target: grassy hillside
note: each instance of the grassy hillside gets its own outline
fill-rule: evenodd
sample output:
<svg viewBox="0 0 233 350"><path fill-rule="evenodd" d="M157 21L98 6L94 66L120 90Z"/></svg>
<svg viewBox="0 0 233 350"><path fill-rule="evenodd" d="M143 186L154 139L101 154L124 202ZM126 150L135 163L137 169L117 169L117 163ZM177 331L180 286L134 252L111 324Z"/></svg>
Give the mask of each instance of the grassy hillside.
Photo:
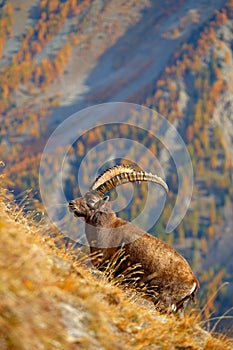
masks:
<svg viewBox="0 0 233 350"><path fill-rule="evenodd" d="M70 148L64 164L70 169L64 182L64 191L68 200L79 195L78 173L82 164L86 168L84 181L87 186L94 180L90 175L97 164L100 169L107 166L106 159L114 157L117 164L119 160L110 143L96 156L91 151L103 141L116 138L137 140L151 152L163 165L165 160L164 172L170 191L162 216L150 232L172 244L183 255L187 258L201 283L198 301L206 319L228 313L229 318L219 324L218 330L233 334L233 296L233 243L232 234L233 188L232 184L233 160L233 0L197 1L171 0L159 1L145 0L141 1L133 0L85 0L81 1L67 0L24 0L21 4L16 0L7 0L0 3L0 156L6 165L5 172L11 181L6 187L14 192L16 201L20 202L27 192L28 197L37 198L38 202L33 201L33 209L43 208L40 196L39 175L39 166L43 149L54 127L68 116L91 105L114 101L129 101L155 109L176 126L190 153L194 172L194 184L192 202L184 219L174 231L167 235L165 229L169 217L174 207L178 191L177 173L172 159L165 159L163 145L152 135L157 125L151 125L152 134L144 133L135 128L111 126L109 130L104 126L83 134ZM131 221L140 213L147 194L144 186L135 191L132 205L124 208L119 215ZM46 170L48 193L52 193L49 180L56 181L51 174L59 169L59 152L63 152L62 146L49 161ZM144 170L151 171L150 159L142 153L140 163ZM40 225L40 232L33 236L32 245L35 239L40 241L46 227ZM31 203L26 205L26 211L33 211ZM133 146L129 153L132 160L134 152ZM70 255L66 255L65 259L72 263ZM90 160L85 163L87 153ZM46 243L54 246L54 241ZM93 113L93 126L96 117ZM15 215L22 219L16 210ZM61 255L60 249L55 255Z"/></svg>
<svg viewBox="0 0 233 350"><path fill-rule="evenodd" d="M83 257L78 260L73 257L72 250L57 244L59 238L49 238L45 233L50 227L40 224L36 226L21 214L20 210L14 206L6 191L1 188L0 215L0 245L1 249L0 260L0 346L2 350L11 349L137 349L231 349L230 340L219 338L201 328L199 312L190 312L182 319L158 315L151 305L143 304L138 295L106 281L105 276L94 276L89 268L85 266Z"/></svg>

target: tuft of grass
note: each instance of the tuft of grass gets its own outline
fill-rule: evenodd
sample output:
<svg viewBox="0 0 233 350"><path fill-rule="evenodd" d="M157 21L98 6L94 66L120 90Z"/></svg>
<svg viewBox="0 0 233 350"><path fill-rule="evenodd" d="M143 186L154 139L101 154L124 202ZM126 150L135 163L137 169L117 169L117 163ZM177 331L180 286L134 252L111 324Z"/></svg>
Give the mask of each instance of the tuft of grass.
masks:
<svg viewBox="0 0 233 350"><path fill-rule="evenodd" d="M126 275L114 279L114 262L107 265L104 275L88 267L88 256L85 250L75 248L75 243L66 241L49 223L34 223L24 215L21 209L15 206L13 199L5 190L0 190L1 199L0 204L0 350L53 349L65 349L69 350L82 349L134 349L138 350L155 349L203 349L207 350L218 349L230 350L233 344L231 340L204 330L201 326L201 320L193 310L183 318L158 314L151 303L147 303L134 288L133 271L129 271ZM125 287L120 286L126 281Z"/></svg>

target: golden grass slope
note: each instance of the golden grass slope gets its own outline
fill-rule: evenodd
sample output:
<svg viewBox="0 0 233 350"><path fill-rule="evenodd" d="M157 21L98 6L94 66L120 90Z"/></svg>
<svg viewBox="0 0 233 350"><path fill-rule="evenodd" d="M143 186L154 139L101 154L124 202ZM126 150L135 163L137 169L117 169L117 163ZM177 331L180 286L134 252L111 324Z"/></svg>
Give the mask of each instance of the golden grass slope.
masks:
<svg viewBox="0 0 233 350"><path fill-rule="evenodd" d="M149 304L144 304L134 293L128 292L106 281L104 277L95 277L88 268L73 258L71 253L64 248L56 248L53 240L45 237L43 225L36 227L22 215L20 211L7 200L0 200L0 350L10 349L14 350L23 349L64 349L68 350L83 349L134 349L138 350L155 349L196 349L231 349L232 343L227 339L215 337L201 328L197 320L197 316L186 315L184 319L158 315ZM2 198L5 193L3 189L0 193Z"/></svg>

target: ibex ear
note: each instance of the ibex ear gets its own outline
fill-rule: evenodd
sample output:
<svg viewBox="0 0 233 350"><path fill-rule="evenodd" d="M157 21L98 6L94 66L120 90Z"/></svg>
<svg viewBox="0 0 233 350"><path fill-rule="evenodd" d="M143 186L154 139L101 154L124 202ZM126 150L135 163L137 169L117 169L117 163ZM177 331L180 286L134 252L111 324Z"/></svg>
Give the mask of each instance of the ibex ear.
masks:
<svg viewBox="0 0 233 350"><path fill-rule="evenodd" d="M104 198L102 199L95 204L95 209L102 210L100 209L104 209L106 203L109 199L109 196L104 196L106 197L102 197Z"/></svg>
<svg viewBox="0 0 233 350"><path fill-rule="evenodd" d="M96 203L94 208L95 210L91 218L91 219L93 223L98 221L100 216L101 216L101 213L106 212L107 212L108 208L107 210L106 205L109 199L109 196L106 196L100 200Z"/></svg>

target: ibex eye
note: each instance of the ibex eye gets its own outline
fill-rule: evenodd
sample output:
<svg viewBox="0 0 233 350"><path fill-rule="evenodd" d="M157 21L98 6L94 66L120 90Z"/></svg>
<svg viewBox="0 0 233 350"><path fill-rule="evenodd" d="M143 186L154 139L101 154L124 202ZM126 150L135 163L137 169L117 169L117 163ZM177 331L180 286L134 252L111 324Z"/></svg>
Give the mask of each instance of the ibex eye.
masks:
<svg viewBox="0 0 233 350"><path fill-rule="evenodd" d="M92 199L88 201L88 205L92 207L94 207L96 202L96 201Z"/></svg>

